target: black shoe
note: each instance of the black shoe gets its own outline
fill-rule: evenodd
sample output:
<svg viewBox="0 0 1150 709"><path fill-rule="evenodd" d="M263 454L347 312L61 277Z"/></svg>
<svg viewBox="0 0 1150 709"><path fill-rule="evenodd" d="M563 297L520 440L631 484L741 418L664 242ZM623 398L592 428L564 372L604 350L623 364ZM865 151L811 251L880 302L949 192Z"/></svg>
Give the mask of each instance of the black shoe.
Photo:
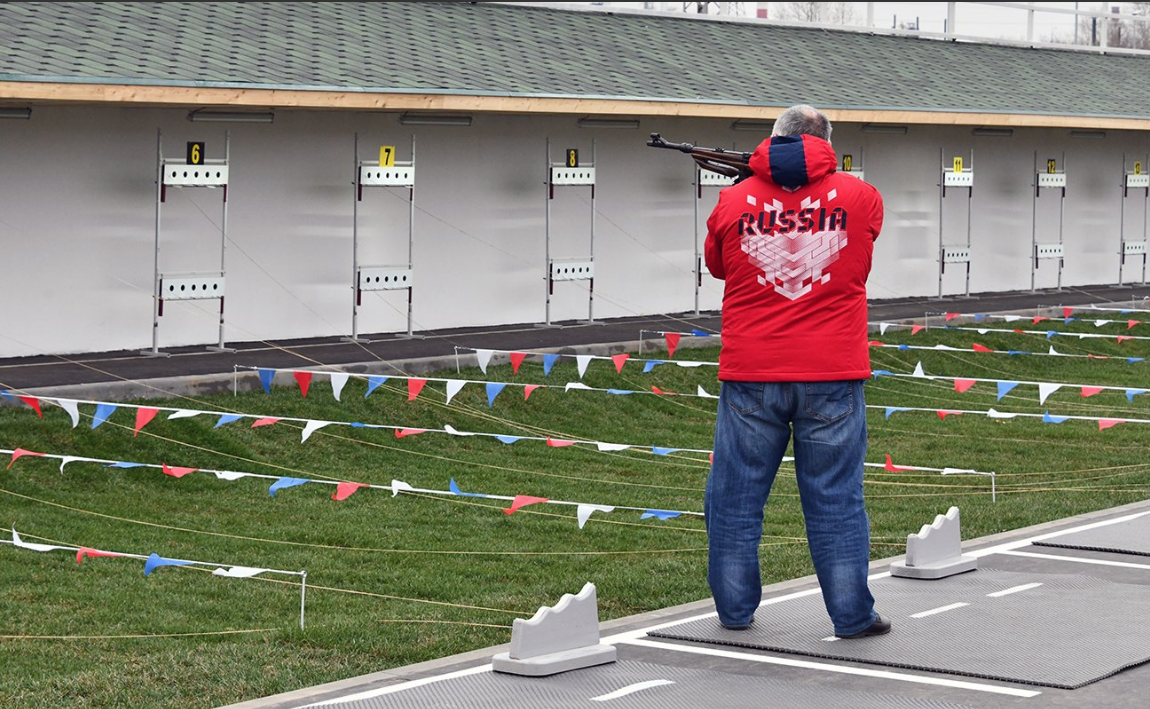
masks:
<svg viewBox="0 0 1150 709"><path fill-rule="evenodd" d="M853 634L847 635L842 635L836 634L836 637L842 639L855 639L881 635L889 633L891 629L891 623L876 613L876 617L873 623L868 627L863 630Z"/></svg>
<svg viewBox="0 0 1150 709"><path fill-rule="evenodd" d="M755 620L754 615L746 625L736 626L732 626L720 623L722 627L727 630L737 631L748 630Z"/></svg>

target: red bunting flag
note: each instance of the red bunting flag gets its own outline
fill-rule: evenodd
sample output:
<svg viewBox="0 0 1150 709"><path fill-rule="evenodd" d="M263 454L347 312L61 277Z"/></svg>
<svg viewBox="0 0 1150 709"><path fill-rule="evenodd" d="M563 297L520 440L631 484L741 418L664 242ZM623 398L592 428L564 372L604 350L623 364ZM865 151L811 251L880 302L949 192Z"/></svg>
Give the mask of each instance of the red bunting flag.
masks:
<svg viewBox="0 0 1150 709"><path fill-rule="evenodd" d="M867 343L869 347L882 347L886 344L880 341L874 341L872 340Z"/></svg>
<svg viewBox="0 0 1150 709"><path fill-rule="evenodd" d="M82 564L83 559L86 557L119 557L124 555L112 552L107 552L85 547L81 547L77 552L76 559L78 564Z"/></svg>
<svg viewBox="0 0 1150 709"><path fill-rule="evenodd" d="M524 388L524 400L527 401L532 392L539 388L542 385L526 385Z"/></svg>
<svg viewBox="0 0 1150 709"><path fill-rule="evenodd" d="M664 335L666 342L669 358L674 356L675 351L680 341L681 334L677 333L665 333Z"/></svg>
<svg viewBox="0 0 1150 709"><path fill-rule="evenodd" d="M954 387L955 391L961 393L966 391L976 383L976 380L972 379L954 379Z"/></svg>
<svg viewBox="0 0 1150 709"><path fill-rule="evenodd" d="M962 313L953 312L949 312L945 314L945 320L948 322L955 318L960 316Z"/></svg>
<svg viewBox="0 0 1150 709"><path fill-rule="evenodd" d="M261 418L253 422L251 428L266 426L274 424L282 419L271 417L267 417Z"/></svg>
<svg viewBox="0 0 1150 709"><path fill-rule="evenodd" d="M912 327L911 334L914 335L918 333L920 331L926 329L925 326L921 325L913 325Z"/></svg>
<svg viewBox="0 0 1150 709"><path fill-rule="evenodd" d="M621 371L625 363L629 358L630 354L625 353L613 355L611 358L614 362L617 373L621 373Z"/></svg>
<svg viewBox="0 0 1150 709"><path fill-rule="evenodd" d="M199 469L193 468L168 466L166 463L162 463L162 469L165 474L178 478L180 478L190 473L194 472Z"/></svg>
<svg viewBox="0 0 1150 709"><path fill-rule="evenodd" d="M1140 324L1140 321L1134 320L1128 320L1128 329L1131 329L1136 325Z"/></svg>
<svg viewBox="0 0 1150 709"><path fill-rule="evenodd" d="M1036 325L1041 322L1049 319L1049 318L1041 316L1035 316L1032 321L1032 325Z"/></svg>
<svg viewBox="0 0 1150 709"><path fill-rule="evenodd" d="M339 482L336 491L331 498L338 501L346 499L362 487L367 487L368 485L363 483L347 482Z"/></svg>
<svg viewBox="0 0 1150 709"><path fill-rule="evenodd" d="M141 429L149 423L158 413L160 409L147 407L137 408L134 432L133 437L136 437Z"/></svg>
<svg viewBox="0 0 1150 709"><path fill-rule="evenodd" d="M294 372L293 375L297 382L298 382L302 397L306 398L311 381L313 376L311 372Z"/></svg>
<svg viewBox="0 0 1150 709"><path fill-rule="evenodd" d="M414 400L422 390L426 383L427 379L419 379L413 378L408 380L408 401Z"/></svg>
<svg viewBox="0 0 1150 709"><path fill-rule="evenodd" d="M1103 389L1103 387L1089 386L1083 386L1081 389L1081 397L1086 398L1094 395L1100 393Z"/></svg>
<svg viewBox="0 0 1150 709"><path fill-rule="evenodd" d="M39 400L38 398L31 396L18 396L19 399L29 405L37 414L41 419L43 418Z"/></svg>
<svg viewBox="0 0 1150 709"><path fill-rule="evenodd" d="M426 429L412 428L405 428L401 429L396 429L395 434L396 438L402 438L410 435L414 435L426 432Z"/></svg>
<svg viewBox="0 0 1150 709"><path fill-rule="evenodd" d="M958 411L940 410L936 412L941 419L945 419L949 415L959 415L962 413Z"/></svg>
<svg viewBox="0 0 1150 709"><path fill-rule="evenodd" d="M1117 336L1117 341L1119 344L1127 340L1132 339L1132 337L1130 336Z"/></svg>
<svg viewBox="0 0 1150 709"><path fill-rule="evenodd" d="M538 503L546 503L550 499L523 495L516 495L509 509L503 509L505 514L510 515L519 509L525 506Z"/></svg>
<svg viewBox="0 0 1150 709"><path fill-rule="evenodd" d="M972 346L972 350L976 352L993 352L993 349L989 348L975 342Z"/></svg>
<svg viewBox="0 0 1150 709"><path fill-rule="evenodd" d="M891 454L886 454L886 461L884 469L889 472L897 472L911 470L911 468L895 466L892 462Z"/></svg>
<svg viewBox="0 0 1150 709"><path fill-rule="evenodd" d="M666 392L665 392L657 387L652 385L651 389L652 393L656 394L657 395L670 395Z"/></svg>
<svg viewBox="0 0 1150 709"><path fill-rule="evenodd" d="M564 447L574 445L575 441L563 440L559 440L548 437L547 440L547 445L551 447Z"/></svg>
<svg viewBox="0 0 1150 709"><path fill-rule="evenodd" d="M1063 313L1063 318L1069 318L1076 308L1071 307L1064 307L1062 311Z"/></svg>
<svg viewBox="0 0 1150 709"><path fill-rule="evenodd" d="M13 452L11 460L6 469L10 469L15 462L20 458L26 455L35 456L41 456L45 455L44 453L36 452L20 448L16 448Z"/></svg>
<svg viewBox="0 0 1150 709"><path fill-rule="evenodd" d="M1100 419L1098 423L1099 427L1099 431L1105 430L1118 424L1125 422L1125 420L1119 419Z"/></svg>
<svg viewBox="0 0 1150 709"><path fill-rule="evenodd" d="M1092 354L1087 354L1088 359L1089 358L1100 359L1109 359L1110 357L1108 356L1104 356Z"/></svg>
<svg viewBox="0 0 1150 709"><path fill-rule="evenodd" d="M1016 328L1012 331L1015 333L1020 334L1024 334L1024 332L1022 329Z"/></svg>
<svg viewBox="0 0 1150 709"><path fill-rule="evenodd" d="M510 355L510 360L513 370L513 374L517 374L520 366L526 357L526 353L520 352L512 352Z"/></svg>

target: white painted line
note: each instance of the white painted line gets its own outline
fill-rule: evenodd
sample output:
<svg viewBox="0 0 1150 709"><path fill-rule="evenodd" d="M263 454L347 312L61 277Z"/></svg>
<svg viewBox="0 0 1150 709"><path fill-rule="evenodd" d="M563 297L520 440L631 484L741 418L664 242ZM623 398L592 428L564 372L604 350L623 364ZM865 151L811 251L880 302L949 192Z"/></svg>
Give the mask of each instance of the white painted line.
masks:
<svg viewBox="0 0 1150 709"><path fill-rule="evenodd" d="M1017 586L987 594L987 597L996 598L1032 589L1044 585L1040 582L1036 582Z"/></svg>
<svg viewBox="0 0 1150 709"><path fill-rule="evenodd" d="M1141 569L1150 569L1150 565L1104 560L1065 556L1050 554L1042 554L1030 552L1012 551L1003 551L998 553L1005 555L1072 562L1097 565Z"/></svg>
<svg viewBox="0 0 1150 709"><path fill-rule="evenodd" d="M911 615L908 617L917 619L949 611L969 605L968 603L960 602L955 603Z"/></svg>
<svg viewBox="0 0 1150 709"><path fill-rule="evenodd" d="M822 642L834 642L839 640L841 639L836 636L832 635L821 639Z"/></svg>
<svg viewBox="0 0 1150 709"><path fill-rule="evenodd" d="M308 705L301 709L309 709L313 707L328 706L375 697L407 690L435 682L486 672L492 671L492 664L488 664L435 676L393 684L380 688Z"/></svg>
<svg viewBox="0 0 1150 709"><path fill-rule="evenodd" d="M1037 696L1042 692L979 683L908 674L882 670L876 670L847 666L835 665L795 659L737 652L702 646L688 646L637 639L625 641L625 644L678 652L792 667L861 676L985 692L1025 698Z"/></svg>
<svg viewBox="0 0 1150 709"><path fill-rule="evenodd" d="M593 697L590 701L607 701L615 699L646 689L659 686L674 684L673 680L659 679L636 683L597 697Z"/></svg>

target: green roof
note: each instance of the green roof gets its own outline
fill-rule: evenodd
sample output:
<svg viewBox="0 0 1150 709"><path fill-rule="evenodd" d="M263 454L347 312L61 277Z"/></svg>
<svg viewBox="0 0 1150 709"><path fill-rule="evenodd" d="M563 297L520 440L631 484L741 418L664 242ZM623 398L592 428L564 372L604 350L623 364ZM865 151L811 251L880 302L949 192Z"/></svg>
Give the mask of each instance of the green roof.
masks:
<svg viewBox="0 0 1150 709"><path fill-rule="evenodd" d="M682 15L629 14L492 3L442 2L243 2L33 3L0 2L0 81L104 83L526 97L630 99L775 107L804 102L827 108L1150 118L1150 56L1112 55L1065 50L1037 49L767 24L762 22L705 20Z"/></svg>

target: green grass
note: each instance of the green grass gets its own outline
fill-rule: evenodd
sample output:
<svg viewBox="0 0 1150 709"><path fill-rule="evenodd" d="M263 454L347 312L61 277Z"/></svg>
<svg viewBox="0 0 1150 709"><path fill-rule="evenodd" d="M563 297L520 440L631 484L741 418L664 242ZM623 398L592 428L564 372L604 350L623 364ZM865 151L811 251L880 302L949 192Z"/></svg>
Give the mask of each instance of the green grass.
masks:
<svg viewBox="0 0 1150 709"><path fill-rule="evenodd" d="M301 444L298 423L251 429L247 419L214 429L215 416L167 421L163 413L133 438L134 412L122 407L103 426L90 430L91 405L75 430L65 411L45 403L43 421L26 407L0 409L0 447L107 459L385 485L397 478L419 489L446 490L453 477L463 491L637 507L594 516L579 531L573 506L535 505L506 516L506 501L364 489L337 503L332 486L309 484L268 495L270 480L249 478L228 482L201 472L176 479L147 468L119 469L73 461L59 474L59 461L25 456L0 474L0 523L16 527L25 540L308 573L307 630L298 628L300 589L296 577L218 578L197 567L162 568L145 579L141 560L90 557L80 566L68 552L39 553L0 544L0 652L0 707L212 707L508 642L511 622L593 581L598 587L601 621L706 598L704 524L697 516L640 520L642 508L700 511L708 465L706 453L651 454L649 446L710 449L716 401L702 398L539 389L524 402L521 388L508 386L489 409L483 386L469 385L446 407L443 384L433 382L411 403L403 381L393 379L365 399L366 382L352 379L336 403L325 377L316 377L306 400L293 385L193 401L154 399L155 405L366 423L627 443L638 447L608 454L586 446L555 448L527 439L508 446L493 439L428 433L396 439L392 431L329 425ZM992 503L988 478L866 469L875 559L901 555L906 537L954 504L962 508L965 539L1145 499L1150 488L1150 466L1144 458L1147 424L1125 423L1104 431L1085 420L1046 425L1035 419L998 420L972 415L940 417L930 412L899 412L886 419L881 408L869 411L870 461L996 471L998 500ZM1150 355L1150 342L1054 339L1059 352L1107 354L1114 359L1081 359L873 348L873 368L909 373L920 360L927 374L1150 388L1150 362L1127 364L1125 357ZM1021 385L997 402L994 384L980 383L960 395L949 381L881 377L867 383L867 404L1150 419L1150 397L1106 391L1087 399L1068 386L1039 406L1036 386ZM783 470L775 486L765 525L763 580L768 583L812 574L792 470ZM716 395L715 368L660 366L647 375L633 362L618 375L609 361L594 360L582 381L592 387L694 393L699 385ZM1050 343L1040 336L931 330L916 333L890 330L883 342L1045 351ZM546 378L539 363L528 360L514 376L508 364L437 377L559 385L578 379L573 358L563 358ZM718 349L682 348L674 360L715 360ZM1108 331L1088 323L1056 324L1059 330Z"/></svg>

